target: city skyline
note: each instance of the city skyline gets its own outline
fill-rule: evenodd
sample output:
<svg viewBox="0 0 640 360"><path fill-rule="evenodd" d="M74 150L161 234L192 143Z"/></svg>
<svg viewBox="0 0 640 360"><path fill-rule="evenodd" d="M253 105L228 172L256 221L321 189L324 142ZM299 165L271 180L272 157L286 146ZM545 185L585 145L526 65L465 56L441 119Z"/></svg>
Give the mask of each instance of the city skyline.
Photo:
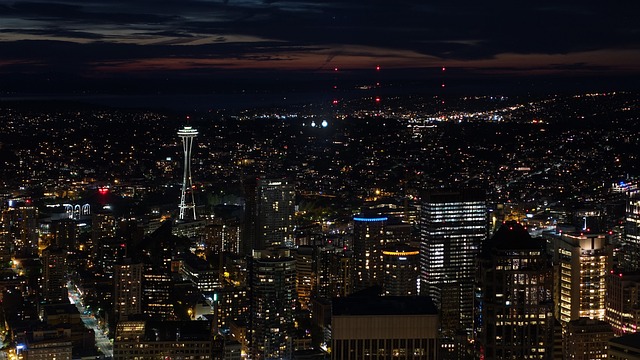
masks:
<svg viewBox="0 0 640 360"><path fill-rule="evenodd" d="M376 359L451 360L604 358L627 349L640 324L640 256L640 161L640 3L471 1L241 0L17 0L0 4L0 358L25 360L41 358L256 360L283 359Z"/></svg>
<svg viewBox="0 0 640 360"><path fill-rule="evenodd" d="M301 355L319 359L389 358L459 360L533 357L543 359L575 354L591 359L610 353L609 339L637 331L640 280L634 269L635 204L640 175L638 160L640 96L632 91L532 98L496 96L448 97L446 109L435 97L362 98L342 101L330 107L316 105L213 111L185 117L171 113L54 102L0 102L0 199L1 319L7 331L0 354L23 359L89 357L121 359L183 357L232 360L294 359ZM178 222L185 185L191 189L198 219ZM182 140L191 139L198 132L193 148Z"/></svg>

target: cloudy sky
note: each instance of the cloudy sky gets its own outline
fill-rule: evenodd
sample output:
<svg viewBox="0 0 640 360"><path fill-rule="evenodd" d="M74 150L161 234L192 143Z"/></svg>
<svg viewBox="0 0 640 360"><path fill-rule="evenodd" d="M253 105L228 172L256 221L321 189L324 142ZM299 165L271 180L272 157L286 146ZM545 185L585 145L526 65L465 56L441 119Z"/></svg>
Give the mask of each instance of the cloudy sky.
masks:
<svg viewBox="0 0 640 360"><path fill-rule="evenodd" d="M55 1L0 1L0 77L70 75L84 78L190 76L214 76L222 72L241 76L255 72L285 73L330 71L336 67L345 70L372 69L379 64L385 71L438 68L462 69L467 73L513 76L558 74L571 76L594 75L638 76L640 72L640 1L503 1L451 0L444 1L362 0L292 0L77 0Z"/></svg>

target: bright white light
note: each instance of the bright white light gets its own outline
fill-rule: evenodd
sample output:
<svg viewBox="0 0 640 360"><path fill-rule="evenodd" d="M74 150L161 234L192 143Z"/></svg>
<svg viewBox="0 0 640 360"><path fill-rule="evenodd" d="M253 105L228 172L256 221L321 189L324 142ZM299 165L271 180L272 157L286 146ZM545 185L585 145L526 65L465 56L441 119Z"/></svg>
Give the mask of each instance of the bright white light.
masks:
<svg viewBox="0 0 640 360"><path fill-rule="evenodd" d="M322 124L321 124L323 128L326 128L328 126L328 122L325 120L323 120Z"/></svg>

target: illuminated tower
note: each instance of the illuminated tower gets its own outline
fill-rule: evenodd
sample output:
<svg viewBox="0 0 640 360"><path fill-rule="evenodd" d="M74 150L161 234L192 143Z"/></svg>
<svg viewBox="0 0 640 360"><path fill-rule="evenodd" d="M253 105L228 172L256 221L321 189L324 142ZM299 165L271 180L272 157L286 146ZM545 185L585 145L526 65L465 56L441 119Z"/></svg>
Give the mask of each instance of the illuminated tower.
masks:
<svg viewBox="0 0 640 360"><path fill-rule="evenodd" d="M634 193L627 202L626 211L625 236L622 242L620 264L623 269L632 271L636 271L640 270L640 195Z"/></svg>
<svg viewBox="0 0 640 360"><path fill-rule="evenodd" d="M273 246L291 246L293 243L293 230L294 224L293 219L295 211L295 191L293 183L289 180L285 179L258 179L256 185L256 197L254 219L248 220L255 223L256 227L255 234L255 242L252 246L252 250L261 250Z"/></svg>
<svg viewBox="0 0 640 360"><path fill-rule="evenodd" d="M192 188L193 188L191 170L191 151L194 138L198 135L198 131L190 126L186 126L177 132L182 141L184 156L183 177L183 181L181 194L181 198L179 206L179 220L185 220L187 211L192 212L192 220L196 220L196 212L194 198Z"/></svg>
<svg viewBox="0 0 640 360"><path fill-rule="evenodd" d="M377 217L359 216L353 218L354 224L354 232L353 245L355 261L354 283L356 290L361 290L368 287L377 285L379 286L383 285L384 271L382 249L387 243L385 236L385 227L388 217Z"/></svg>
<svg viewBox="0 0 640 360"><path fill-rule="evenodd" d="M382 249L384 268L383 288L385 296L417 296L417 286L419 262L419 250L403 243L392 243Z"/></svg>
<svg viewBox="0 0 640 360"><path fill-rule="evenodd" d="M290 359L293 348L293 337L295 328L296 278L296 263L288 250L272 251L255 251L250 264L250 282L251 280L249 335L251 342L252 359L262 360L271 359Z"/></svg>
<svg viewBox="0 0 640 360"><path fill-rule="evenodd" d="M462 191L454 190L436 190L428 192L423 198L420 224L421 228L420 245L420 293L431 297L442 312L442 327L444 333L454 333L459 330L470 332L473 318L473 286L476 268L476 262L482 240L486 237L486 208L484 191L476 189L467 189Z"/></svg>
<svg viewBox="0 0 640 360"><path fill-rule="evenodd" d="M142 314L142 293L143 263L133 263L130 259L125 259L124 261L116 265L114 269L114 311L116 321L126 321L129 315Z"/></svg>
<svg viewBox="0 0 640 360"><path fill-rule="evenodd" d="M605 234L579 233L565 234L553 240L554 254L554 264L557 264L554 289L555 293L556 316L564 326L570 321L585 318L604 320L605 316L607 291L606 280L612 265L612 258L613 250Z"/></svg>

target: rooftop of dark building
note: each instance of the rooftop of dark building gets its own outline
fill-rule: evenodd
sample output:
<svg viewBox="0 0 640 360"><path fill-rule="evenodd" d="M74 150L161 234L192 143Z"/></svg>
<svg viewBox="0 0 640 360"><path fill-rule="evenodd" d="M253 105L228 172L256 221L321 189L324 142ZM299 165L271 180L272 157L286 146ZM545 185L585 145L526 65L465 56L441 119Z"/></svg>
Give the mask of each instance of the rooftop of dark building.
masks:
<svg viewBox="0 0 640 360"><path fill-rule="evenodd" d="M375 315L437 315L438 311L435 305L429 297L380 296L349 296L347 297L335 298L332 302L332 314L340 316Z"/></svg>
<svg viewBox="0 0 640 360"><path fill-rule="evenodd" d="M545 240L538 238L532 238L523 225L514 221L506 222L496 231L493 237L484 242L482 250L482 254L486 256L494 250L530 250L537 249L544 250L546 244Z"/></svg>

